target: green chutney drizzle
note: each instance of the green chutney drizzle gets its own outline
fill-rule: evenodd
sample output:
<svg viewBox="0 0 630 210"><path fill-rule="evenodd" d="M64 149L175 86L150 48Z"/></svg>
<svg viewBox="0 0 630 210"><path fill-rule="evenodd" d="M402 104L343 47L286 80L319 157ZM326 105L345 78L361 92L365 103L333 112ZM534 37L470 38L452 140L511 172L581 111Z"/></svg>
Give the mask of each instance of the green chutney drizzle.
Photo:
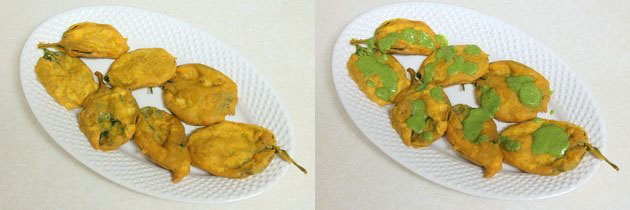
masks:
<svg viewBox="0 0 630 210"><path fill-rule="evenodd" d="M377 75L380 79L382 86L376 88L375 92L377 97L385 101L391 101L397 90L398 77L394 71L391 67L384 63L379 61L375 53L371 52L371 50L367 49L357 46L357 54L359 57L356 63L357 68L363 73L365 77L370 77L373 75Z"/></svg>
<svg viewBox="0 0 630 210"><path fill-rule="evenodd" d="M437 34L435 37L435 39L438 44L438 45L443 46L448 46L448 41L445 36L441 34Z"/></svg>
<svg viewBox="0 0 630 210"><path fill-rule="evenodd" d="M570 134L566 133L565 129L554 124L546 123L536 130L532 135L533 140L532 145L532 152L537 155L542 154L546 154L551 155L557 158L564 156L565 152L569 146L569 142Z"/></svg>
<svg viewBox="0 0 630 210"><path fill-rule="evenodd" d="M477 72L478 68L476 63L467 61L461 56L456 56L454 59L454 63L451 64L447 69L447 73L449 76L460 72L470 75L474 75Z"/></svg>
<svg viewBox="0 0 630 210"><path fill-rule="evenodd" d="M485 86L480 89L482 93L481 98L481 107L479 108L471 109L465 119L462 121L464 137L468 140L474 143L480 143L482 139L478 139L480 136L483 129L483 125L485 121L491 119L494 115L498 108L500 104L500 99L495 90Z"/></svg>
<svg viewBox="0 0 630 210"><path fill-rule="evenodd" d="M533 77L526 75L520 75L518 76L510 76L505 79L507 83L509 88L516 92L518 96L520 102L526 106L533 108L538 107L541 103L543 97L541 91L535 86Z"/></svg>
<svg viewBox="0 0 630 210"><path fill-rule="evenodd" d="M481 49L476 45L468 45L464 50L464 51L466 54L476 56L480 54L481 53Z"/></svg>
<svg viewBox="0 0 630 210"><path fill-rule="evenodd" d="M408 127L412 129L415 133L419 133L423 130L426 125L426 121L427 117L425 110L425 105L423 101L418 99L418 100L413 101L411 104L411 114L407 120L406 119L407 127Z"/></svg>
<svg viewBox="0 0 630 210"><path fill-rule="evenodd" d="M506 150L510 152L515 152L519 150L520 150L521 144L520 142L513 140L506 136L501 136L500 139L500 143L502 147Z"/></svg>
<svg viewBox="0 0 630 210"><path fill-rule="evenodd" d="M435 100L441 102L443 101L443 94L442 96L443 89L440 87L435 87L431 89L430 92L431 97Z"/></svg>
<svg viewBox="0 0 630 210"><path fill-rule="evenodd" d="M381 52L385 53L395 44L397 40L402 40L408 43L425 47L429 49L433 49L435 48L433 40L429 35L422 31L411 28L407 28L400 31L390 33L378 41L377 45Z"/></svg>
<svg viewBox="0 0 630 210"><path fill-rule="evenodd" d="M366 83L367 86L370 87L375 87L375 83L373 81L369 80L367 80Z"/></svg>

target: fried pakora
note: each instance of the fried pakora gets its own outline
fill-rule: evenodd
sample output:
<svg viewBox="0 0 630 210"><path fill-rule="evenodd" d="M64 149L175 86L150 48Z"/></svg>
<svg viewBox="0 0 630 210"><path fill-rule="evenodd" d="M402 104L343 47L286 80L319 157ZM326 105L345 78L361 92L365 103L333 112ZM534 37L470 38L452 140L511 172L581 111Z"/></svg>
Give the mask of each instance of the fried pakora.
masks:
<svg viewBox="0 0 630 210"><path fill-rule="evenodd" d="M202 64L186 64L177 67L175 76L164 84L164 102L167 108L182 121L194 125L208 125L223 121L226 115L235 113L235 108L238 101L237 92L237 85L228 77L219 71Z"/></svg>
<svg viewBox="0 0 630 210"><path fill-rule="evenodd" d="M60 42L51 44L41 43L37 46L41 48L50 47L55 47L64 50L69 56L76 57L103 58L117 58L121 55L129 50L127 43L127 39L122 36L114 27L108 24L101 24L90 22L82 22L71 26L64 32Z"/></svg>
<svg viewBox="0 0 630 210"><path fill-rule="evenodd" d="M406 77L404 68L393 56L381 53L370 47L366 48L356 45L357 49L356 53L352 54L347 64L350 75L359 87L359 88L369 99L382 106L392 103L396 95L405 89L409 86L409 81Z"/></svg>
<svg viewBox="0 0 630 210"><path fill-rule="evenodd" d="M506 122L521 122L535 118L538 112L546 112L551 93L549 87L549 82L539 73L525 65L514 61L498 61L490 64L488 69L488 73L475 83L476 89L475 94L478 99L481 95L480 90L487 86L488 87L494 89L501 99L501 103L495 117L498 120Z"/></svg>
<svg viewBox="0 0 630 210"><path fill-rule="evenodd" d="M93 80L92 72L85 63L78 58L67 56L65 53L52 51L44 48L44 56L39 59L35 67L35 72L38 80L47 91L51 95L55 101L69 110L80 107L85 98L91 93L95 91L98 87L97 83Z"/></svg>
<svg viewBox="0 0 630 210"><path fill-rule="evenodd" d="M412 83L410 87L399 94L394 101L394 106L391 112L391 122L392 126L400 136L406 145L416 148L428 146L443 135L447 128L447 117L451 107L449 99L441 87L430 84L419 84L415 77L415 72L411 69L407 69L412 78Z"/></svg>
<svg viewBox="0 0 630 210"><path fill-rule="evenodd" d="M99 85L98 89L87 97L82 104L83 108L79 115L79 123L80 129L85 135L94 149L104 151L108 151L115 150L128 141L134 135L136 128L136 119L139 109L134 97L132 96L130 91L126 89L115 87L110 89L103 81L103 75L99 72L95 73L99 81Z"/></svg>
<svg viewBox="0 0 630 210"><path fill-rule="evenodd" d="M166 169L172 171L172 182L176 183L189 174L191 161L188 150L187 141L183 125L177 118L164 111L154 107L148 106L141 108L137 118L134 141L141 150L142 154L147 155L151 161Z"/></svg>
<svg viewBox="0 0 630 210"><path fill-rule="evenodd" d="M420 67L420 72L423 82L436 84L444 87L456 84L464 84L471 83L485 74L488 70L488 66L489 60L488 55L475 45L452 45L448 46L445 46L438 49L424 60Z"/></svg>
<svg viewBox="0 0 630 210"><path fill-rule="evenodd" d="M175 58L165 50L161 48L142 48L123 54L111 64L106 77L110 84L115 87L120 87L134 90L140 88L157 86L162 84L174 76L177 67Z"/></svg>
<svg viewBox="0 0 630 210"><path fill-rule="evenodd" d="M499 140L496 125L491 117L485 119L481 122L475 122L475 124L465 123L471 120L468 115L474 115L475 109L463 104L459 104L452 107L448 120L448 127L446 130L446 136L455 151L459 152L464 158L476 164L484 167L484 177L488 178L502 170L502 153L499 144ZM470 128L473 127L480 127L478 128Z"/></svg>
<svg viewBox="0 0 630 210"><path fill-rule="evenodd" d="M192 133L188 140L188 147L193 165L202 169L213 175L231 178L245 178L252 175L260 173L267 167L273 158L274 154L278 154L281 158L293 164L306 174L306 170L293 161L286 152L277 146L275 137L272 132L264 128L254 125L242 123L224 121L197 130Z"/></svg>
<svg viewBox="0 0 630 210"><path fill-rule="evenodd" d="M449 44L443 35L436 35L432 29L424 22L398 18L385 21L376 29L373 38L366 40L353 40L352 43L364 43L371 40L375 42L377 47L382 53L424 55L430 55L436 49Z"/></svg>
<svg viewBox="0 0 630 210"><path fill-rule="evenodd" d="M542 175L556 175L574 169L579 163L587 151L591 152L594 156L607 162L618 171L618 167L609 161L600 153L598 149L590 144L586 132L579 126L566 122L536 118L536 119L512 125L505 129L500 135L500 142L505 162L518 168L526 172Z"/></svg>

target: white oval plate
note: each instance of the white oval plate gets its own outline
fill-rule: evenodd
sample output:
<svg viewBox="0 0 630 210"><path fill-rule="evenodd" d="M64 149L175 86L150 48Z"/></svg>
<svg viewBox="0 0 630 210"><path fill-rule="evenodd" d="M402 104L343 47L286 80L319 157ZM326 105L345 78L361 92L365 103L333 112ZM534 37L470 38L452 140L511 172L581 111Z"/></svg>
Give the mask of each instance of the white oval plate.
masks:
<svg viewBox="0 0 630 210"><path fill-rule="evenodd" d="M436 33L445 34L451 44L476 44L489 54L491 61L509 59L521 62L539 71L550 81L551 87L555 92L548 107L556 111L553 115L542 113L538 117L557 119L571 122L584 127L594 145L603 148L605 141L605 132L602 120L591 93L569 66L562 61L546 47L528 35L506 23L489 16L467 9L447 5L430 3L402 3L379 7L358 17L345 28L337 40L333 53L332 70L335 87L345 109L359 129L375 144L388 155L406 167L423 177L446 187L473 195L492 198L515 200L527 200L545 198L565 193L576 188L592 176L601 162L588 154L576 169L557 176L542 176L524 173L505 164L503 170L490 179L483 178L481 168L468 162L453 151L449 143L443 138L427 148L417 149L406 147L390 124L389 112L391 106L379 107L365 96L351 78L346 67L346 61L356 49L348 43L353 38L369 38L383 21L395 18L404 18L425 21ZM453 86L446 89L452 104L465 103L477 108L473 95L473 85L466 85L466 91L461 91L459 86ZM407 56L397 55L396 58L407 68L413 68L417 70L425 56ZM498 123L499 129L503 129L508 124Z"/></svg>
<svg viewBox="0 0 630 210"><path fill-rule="evenodd" d="M177 58L177 65L189 63L202 63L214 67L227 75L237 83L239 100L236 110L237 116L229 116L227 120L254 123L272 130L276 136L278 145L290 151L293 145L293 132L287 111L277 94L259 73L256 68L230 47L224 44L204 31L180 20L147 10L118 6L95 6L75 9L54 16L37 27L27 40L22 51L20 70L21 82L25 96L32 111L40 123L54 140L69 153L88 167L107 178L125 187L157 197L171 200L202 203L215 203L232 201L247 198L260 193L279 180L282 174L286 171L288 164L277 156L263 173L241 180L224 178L212 176L202 170L192 167L190 175L177 184L171 182L171 174L143 157L134 143L130 141L116 151L106 153L94 150L79 129L77 117L79 109L68 111L53 100L37 80L33 67L44 52L36 47L39 42L58 42L63 32L72 24L87 21L111 24L126 38L131 49L147 47L160 47L165 49ZM161 88L153 88L153 95L145 88L132 91L140 107L150 105L166 110L162 101ZM101 71L104 75L113 59L81 59L94 71ZM187 135L196 127L185 125Z"/></svg>

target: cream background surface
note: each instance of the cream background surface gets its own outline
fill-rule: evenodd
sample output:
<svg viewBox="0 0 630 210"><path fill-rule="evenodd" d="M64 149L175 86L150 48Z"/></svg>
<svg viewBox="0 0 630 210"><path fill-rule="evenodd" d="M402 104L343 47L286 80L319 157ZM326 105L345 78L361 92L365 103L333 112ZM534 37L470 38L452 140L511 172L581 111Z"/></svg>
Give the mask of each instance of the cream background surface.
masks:
<svg viewBox="0 0 630 210"><path fill-rule="evenodd" d="M75 1L12 1L0 0L0 79L0 120L0 185L0 209L217 209L314 209L315 160L314 153L314 77L315 3L311 1L154 1L147 0L135 1ZM106 179L83 165L58 146L39 124L30 110L22 93L19 75L19 59L22 47L31 32L41 23L50 17L67 10L89 5L121 5L147 9L180 19L204 30L238 51L241 55L254 64L280 96L290 113L296 140L292 157L310 171L307 176L294 168L290 168L280 181L259 195L241 201L219 204L196 204L176 202L156 198L133 191Z"/></svg>
<svg viewBox="0 0 630 210"><path fill-rule="evenodd" d="M630 205L630 156L627 151L630 146L630 142L626 140L630 134L628 119L630 112L626 107L630 102L628 91L630 84L626 81L629 73L630 27L626 22L630 17L627 9L630 5L627 1L567 1L434 1L472 9L500 19L522 30L549 47L573 68L591 90L602 113L607 130L607 144L605 150L607 157L619 165L622 171L616 172L606 164L601 165L593 177L579 188L566 194L542 200L526 201L509 201L488 199L461 193L441 186L421 177L399 164L380 150L365 137L352 122L340 103L333 84L331 70L331 59L334 43L345 26L362 13L380 6L399 1L351 0L345 1L321 0L317 2L316 91L317 166L319 175L316 179L316 205L318 209L627 209Z"/></svg>

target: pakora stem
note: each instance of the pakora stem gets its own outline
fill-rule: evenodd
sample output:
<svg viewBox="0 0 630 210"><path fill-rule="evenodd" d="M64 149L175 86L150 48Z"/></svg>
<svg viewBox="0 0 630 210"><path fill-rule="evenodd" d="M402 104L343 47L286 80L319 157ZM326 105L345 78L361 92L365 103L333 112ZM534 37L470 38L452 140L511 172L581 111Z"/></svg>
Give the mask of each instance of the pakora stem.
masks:
<svg viewBox="0 0 630 210"><path fill-rule="evenodd" d="M62 47L57 43L39 43L38 46L38 48L54 48L61 49Z"/></svg>
<svg viewBox="0 0 630 210"><path fill-rule="evenodd" d="M411 79L411 83L410 87L412 87L418 84L420 82L417 79L415 74L416 74L415 70L412 68L408 68L407 71L410 75Z"/></svg>
<svg viewBox="0 0 630 210"><path fill-rule="evenodd" d="M353 45L363 44L367 42L368 39L351 39L350 44Z"/></svg>
<svg viewBox="0 0 630 210"><path fill-rule="evenodd" d="M101 87L105 85L104 81L103 80L103 74L101 72L97 71L93 74L95 74L97 78L99 83L99 87Z"/></svg>
<svg viewBox="0 0 630 210"><path fill-rule="evenodd" d="M587 151L589 151L592 155L601 160L603 160L606 162L617 171L619 171L619 170L618 166L613 163L606 158L600 151L597 147L595 147L590 144L585 144Z"/></svg>
<svg viewBox="0 0 630 210"><path fill-rule="evenodd" d="M280 157L286 161L290 162L291 163L297 167L305 174L307 174L307 170L305 169L294 161L288 154L286 151L276 146L274 146L275 151Z"/></svg>

